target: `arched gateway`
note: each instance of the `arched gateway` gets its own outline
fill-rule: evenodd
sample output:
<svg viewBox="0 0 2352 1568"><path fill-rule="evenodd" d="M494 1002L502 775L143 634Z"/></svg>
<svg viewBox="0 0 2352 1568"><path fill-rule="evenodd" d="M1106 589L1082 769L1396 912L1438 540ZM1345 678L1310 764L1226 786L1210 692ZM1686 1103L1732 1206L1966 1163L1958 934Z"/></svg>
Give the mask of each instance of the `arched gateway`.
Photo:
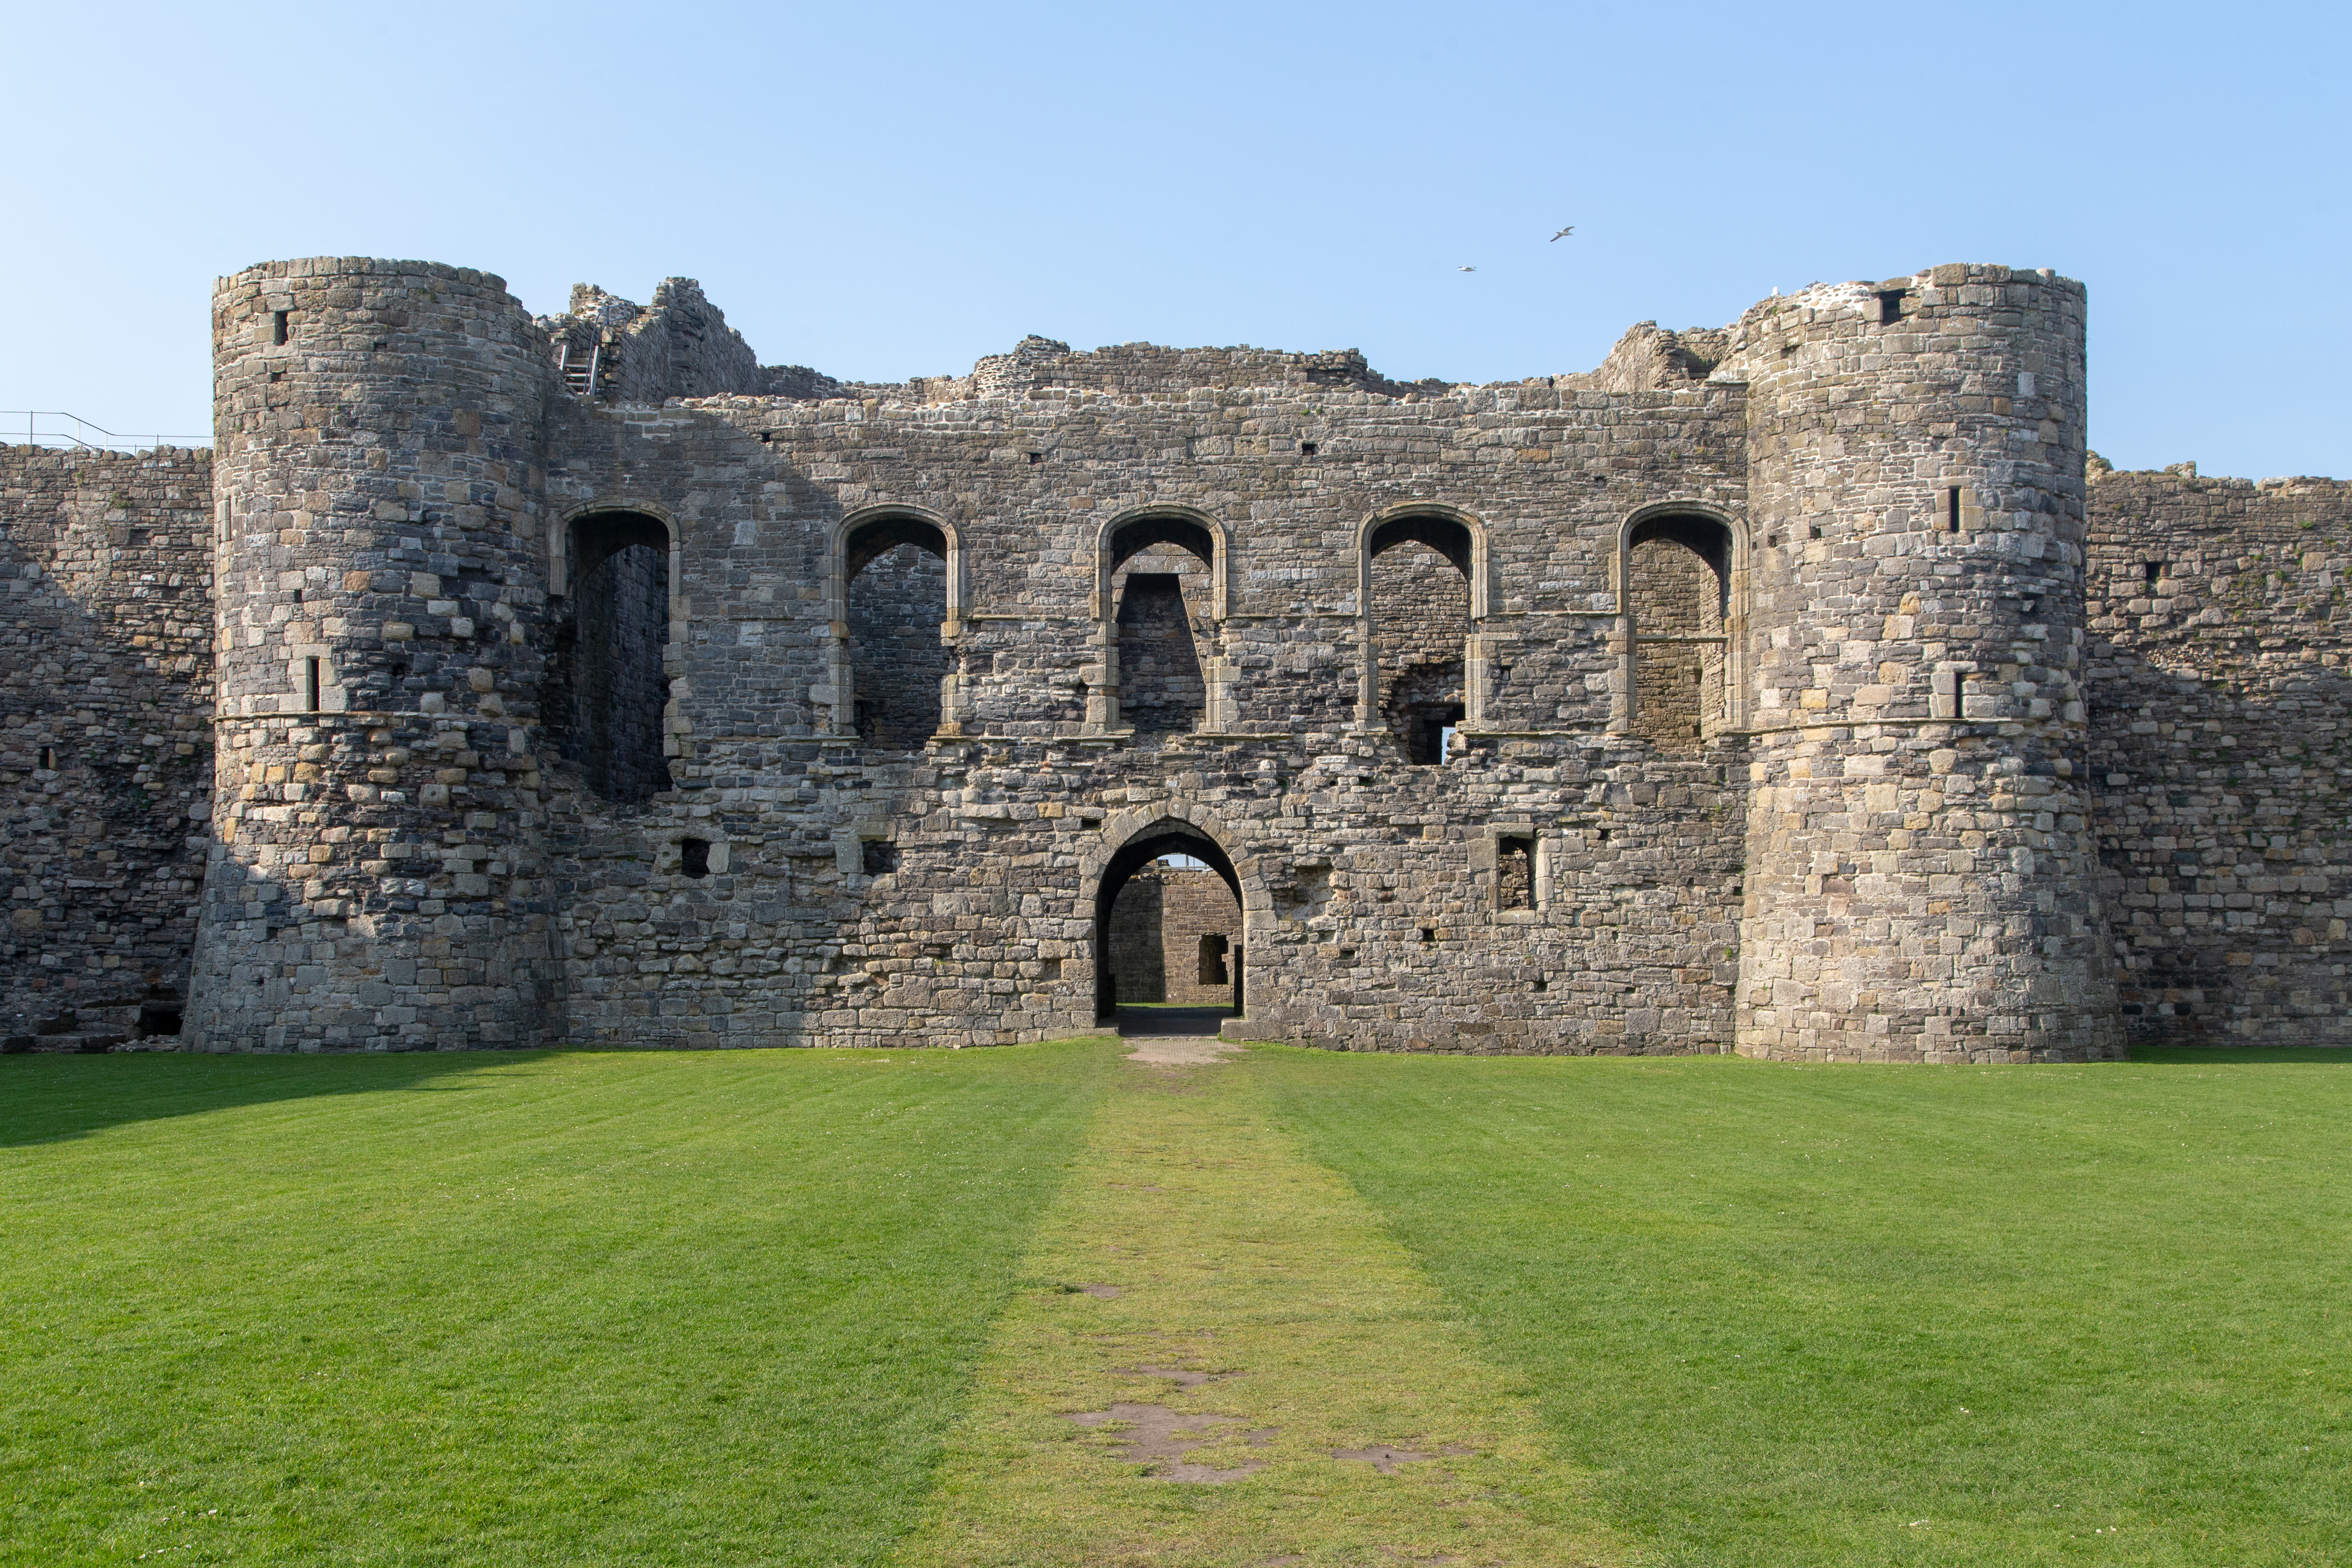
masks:
<svg viewBox="0 0 2352 1568"><path fill-rule="evenodd" d="M1247 995L1244 977L1251 933L1273 908L1255 855L1229 853L1225 844L1235 836L1210 812L1180 802L1158 812L1127 812L1104 822L1100 849L1087 857L1081 868L1081 888L1092 889L1092 949L1097 1022L1109 1022L1118 1016L1109 954L1111 916L1121 890L1137 872L1166 855L1186 855L1202 861L1227 885L1242 912L1242 935L1225 956L1230 970L1235 1015L1246 1017Z"/></svg>

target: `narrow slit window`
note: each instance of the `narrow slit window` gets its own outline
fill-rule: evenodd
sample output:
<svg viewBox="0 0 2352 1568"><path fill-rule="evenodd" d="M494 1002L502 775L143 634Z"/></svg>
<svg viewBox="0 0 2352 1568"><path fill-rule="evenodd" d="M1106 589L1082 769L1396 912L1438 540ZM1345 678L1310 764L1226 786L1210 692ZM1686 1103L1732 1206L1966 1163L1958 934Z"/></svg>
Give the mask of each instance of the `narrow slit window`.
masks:
<svg viewBox="0 0 2352 1568"><path fill-rule="evenodd" d="M1962 489L1957 487L1945 490L1945 523L1947 532L1956 534L1961 531L1962 500Z"/></svg>
<svg viewBox="0 0 2352 1568"><path fill-rule="evenodd" d="M273 313L272 345L284 346L289 341L289 310L278 310Z"/></svg>
<svg viewBox="0 0 2352 1568"><path fill-rule="evenodd" d="M306 710L316 713L320 708L321 682L320 676L320 660L315 657L305 659L305 690Z"/></svg>
<svg viewBox="0 0 2352 1568"><path fill-rule="evenodd" d="M44 771L55 771L57 767L57 754L54 747L46 745L39 748L38 765Z"/></svg>

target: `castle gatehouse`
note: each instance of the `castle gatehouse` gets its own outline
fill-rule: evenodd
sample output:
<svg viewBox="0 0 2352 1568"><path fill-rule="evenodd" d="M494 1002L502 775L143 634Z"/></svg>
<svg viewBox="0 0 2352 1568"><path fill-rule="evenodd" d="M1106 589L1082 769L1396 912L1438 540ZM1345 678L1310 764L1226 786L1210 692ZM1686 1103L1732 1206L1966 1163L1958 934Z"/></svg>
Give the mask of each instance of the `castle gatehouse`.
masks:
<svg viewBox="0 0 2352 1568"><path fill-rule="evenodd" d="M865 385L759 361L690 280L666 282L647 308L583 287L564 315L532 319L491 275L426 263L330 258L257 266L216 285L215 447L110 455L5 449L12 650L0 759L11 917L0 972L18 1009L126 1009L197 1049L980 1045L1055 1038L1102 1027L1124 972L1233 1005L1229 1036L1381 1049L1546 1053L1726 1051L1800 1059L1947 1061L2108 1058L2133 1038L2345 1043L2352 876L2341 584L2352 564L2343 485L2111 474L2086 454L2083 287L2050 273L1969 265L1770 298L1721 331L1632 330L1598 370L1478 386L1388 381L1355 353L1023 344L960 375ZM1122 929L1137 879L1200 931Z"/></svg>

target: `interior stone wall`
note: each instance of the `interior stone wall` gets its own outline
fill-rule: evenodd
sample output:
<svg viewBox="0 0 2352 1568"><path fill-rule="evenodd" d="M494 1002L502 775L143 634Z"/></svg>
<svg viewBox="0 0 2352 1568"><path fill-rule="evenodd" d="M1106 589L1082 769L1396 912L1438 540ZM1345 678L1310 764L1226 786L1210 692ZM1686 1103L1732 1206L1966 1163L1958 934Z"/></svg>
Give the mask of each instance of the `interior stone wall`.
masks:
<svg viewBox="0 0 2352 1568"><path fill-rule="evenodd" d="M1719 638L1724 635L1721 581L1715 569L1698 552L1674 539L1651 538L1634 544L1629 553L1629 589L1636 634L1634 731L1663 749L1695 750L1707 723L1720 722L1723 709L1723 650L1718 645L1675 639Z"/></svg>
<svg viewBox="0 0 2352 1568"><path fill-rule="evenodd" d="M1235 949L1242 947L1242 911L1223 879L1211 870L1155 865L1132 876L1115 900L1109 922L1112 963L1119 1003L1231 1007ZM1211 972L1226 976L1222 982L1203 978L1202 938L1221 939Z"/></svg>
<svg viewBox="0 0 2352 1568"><path fill-rule="evenodd" d="M1406 540L1376 554L1370 568L1371 638L1379 666L1379 719L1412 762L1427 765L1442 760L1426 716L1440 710L1456 710L1464 707L1465 648L1470 628L1468 584L1461 571L1439 551L1419 541Z"/></svg>
<svg viewBox="0 0 2352 1568"><path fill-rule="evenodd" d="M850 584L848 610L857 735L879 748L919 752L940 727L942 711L942 679L955 669L955 655L942 645L940 629L947 612L945 564L940 557L912 543L894 546L870 561Z"/></svg>

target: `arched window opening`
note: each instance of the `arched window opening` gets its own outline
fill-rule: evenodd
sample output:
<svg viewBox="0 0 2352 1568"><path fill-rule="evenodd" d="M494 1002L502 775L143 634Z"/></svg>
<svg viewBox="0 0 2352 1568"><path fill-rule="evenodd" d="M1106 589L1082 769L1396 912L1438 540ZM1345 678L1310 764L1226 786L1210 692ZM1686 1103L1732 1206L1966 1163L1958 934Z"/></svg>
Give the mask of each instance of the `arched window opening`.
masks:
<svg viewBox="0 0 2352 1568"><path fill-rule="evenodd" d="M670 540L665 523L642 512L611 511L586 514L571 524L569 614L559 622L551 672L557 692L546 710L559 754L577 766L588 789L607 801L633 805L673 787L665 742L669 680L664 661L670 638Z"/></svg>
<svg viewBox="0 0 2352 1568"><path fill-rule="evenodd" d="M1118 719L1141 739L1192 732L1200 727L1207 708L1208 689L1201 649L1215 645L1214 595L1215 542L1208 529L1186 517L1156 515L1135 519L1118 527L1109 541Z"/></svg>
<svg viewBox="0 0 2352 1568"><path fill-rule="evenodd" d="M1726 627L1729 611L1731 540L1727 528L1711 519L1686 514L1645 519L1630 532L1625 563L1626 595L1633 654L1633 731L1664 750L1692 750L1725 719Z"/></svg>
<svg viewBox="0 0 2352 1568"><path fill-rule="evenodd" d="M1216 1014L1240 1012L1243 919L1238 880L1225 854L1204 834L1181 823L1169 823L1131 841L1107 866L1097 895L1097 1018L1119 1023L1123 1032L1214 1032ZM1193 1009L1190 1020L1176 1014Z"/></svg>
<svg viewBox="0 0 2352 1568"><path fill-rule="evenodd" d="M919 751L941 727L944 682L954 672L954 655L940 635L949 610L947 540L939 527L917 517L884 516L857 528L845 542L846 612L856 733L868 745L886 750Z"/></svg>
<svg viewBox="0 0 2352 1568"><path fill-rule="evenodd" d="M1381 723L1400 743L1411 763L1433 766L1448 760L1452 732L1465 716L1465 649L1470 630L1472 542L1468 529L1450 518L1412 514L1387 521L1374 530L1369 539L1370 647L1378 669L1377 710Z"/></svg>

